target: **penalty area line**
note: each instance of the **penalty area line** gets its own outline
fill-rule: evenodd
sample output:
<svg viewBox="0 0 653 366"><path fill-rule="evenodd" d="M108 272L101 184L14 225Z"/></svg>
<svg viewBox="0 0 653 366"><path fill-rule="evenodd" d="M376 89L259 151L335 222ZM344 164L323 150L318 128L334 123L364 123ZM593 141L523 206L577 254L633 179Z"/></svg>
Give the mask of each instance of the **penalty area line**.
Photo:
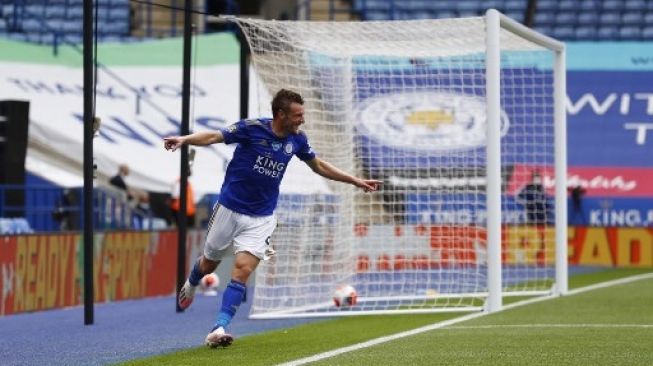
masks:
<svg viewBox="0 0 653 366"><path fill-rule="evenodd" d="M558 295L552 295L523 301L504 306L500 311L491 313L484 312L474 313L421 327L387 336L376 338L371 340L340 348L280 364L277 366L297 366L319 361L339 355L367 348L398 339L408 337L430 331L447 327L452 325L517 307L561 297ZM633 282L644 279L653 278L653 272L640 275L632 276L600 283L576 289L568 292L565 296L570 296L590 291ZM632 327L642 327L647 328L653 325L621 325ZM556 326L554 325L545 325L548 326Z"/></svg>

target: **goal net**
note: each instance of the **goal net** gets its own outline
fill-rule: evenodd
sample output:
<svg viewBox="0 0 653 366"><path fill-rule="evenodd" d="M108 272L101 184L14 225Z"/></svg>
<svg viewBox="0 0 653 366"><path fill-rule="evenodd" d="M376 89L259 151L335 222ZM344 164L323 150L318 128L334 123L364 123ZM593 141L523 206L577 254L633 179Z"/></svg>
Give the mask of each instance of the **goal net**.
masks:
<svg viewBox="0 0 653 366"><path fill-rule="evenodd" d="M551 294L565 291L566 239L564 199L564 167L564 145L564 112L560 113L564 92L564 48L559 42L538 34L491 10L486 17L453 19L373 22L329 22L236 20L248 40L261 94L268 97L283 87L300 93L305 99L306 122L302 127L317 155L345 171L361 176L385 181L381 191L367 194L349 185L328 181L329 193L281 196L277 210L279 225L271 240L278 254L258 267L251 317L263 318L447 311L499 310L502 296ZM357 291L356 305L335 307L332 294L340 284L351 284ZM261 115L269 115L269 105L261 104Z"/></svg>

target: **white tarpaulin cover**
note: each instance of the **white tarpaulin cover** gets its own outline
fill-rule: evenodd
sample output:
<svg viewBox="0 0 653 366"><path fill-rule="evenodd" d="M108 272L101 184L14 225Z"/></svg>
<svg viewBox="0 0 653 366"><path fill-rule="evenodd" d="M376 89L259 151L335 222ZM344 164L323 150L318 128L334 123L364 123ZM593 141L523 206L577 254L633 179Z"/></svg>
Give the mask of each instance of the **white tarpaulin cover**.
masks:
<svg viewBox="0 0 653 366"><path fill-rule="evenodd" d="M99 67L97 81L96 114L103 121L99 136L94 139L94 151L100 179L105 180L116 173L120 164L128 164L132 170L125 182L133 187L156 191L168 191L179 174L180 154L164 151L162 137L179 134L181 115L182 60L180 39L162 41L99 46L98 60L108 68ZM59 56L52 56L52 47L28 45L2 40L0 46L0 100L28 100L30 104L29 146L26 167L29 171L64 186L81 186L83 154L83 69L81 65L81 52L62 49ZM239 116L239 73L237 44L230 35L203 36L195 44L197 57L192 72L191 128L195 131L218 128L235 122ZM235 147L220 144L207 147L198 147L191 179L198 200L203 194L218 192L225 169ZM326 183L298 159L292 159L281 187L283 193L329 192ZM260 116L256 87L251 87L250 117ZM267 99L263 105L264 116L270 116Z"/></svg>

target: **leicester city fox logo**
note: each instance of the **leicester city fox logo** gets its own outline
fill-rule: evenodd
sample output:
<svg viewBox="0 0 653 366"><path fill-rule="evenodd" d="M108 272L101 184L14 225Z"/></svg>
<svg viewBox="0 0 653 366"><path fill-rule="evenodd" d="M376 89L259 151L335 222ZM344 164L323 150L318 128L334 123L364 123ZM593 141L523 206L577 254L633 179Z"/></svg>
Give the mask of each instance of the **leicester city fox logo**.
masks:
<svg viewBox="0 0 653 366"><path fill-rule="evenodd" d="M271 144L274 151L279 151L280 147L281 149L282 143L278 142L274 142Z"/></svg>

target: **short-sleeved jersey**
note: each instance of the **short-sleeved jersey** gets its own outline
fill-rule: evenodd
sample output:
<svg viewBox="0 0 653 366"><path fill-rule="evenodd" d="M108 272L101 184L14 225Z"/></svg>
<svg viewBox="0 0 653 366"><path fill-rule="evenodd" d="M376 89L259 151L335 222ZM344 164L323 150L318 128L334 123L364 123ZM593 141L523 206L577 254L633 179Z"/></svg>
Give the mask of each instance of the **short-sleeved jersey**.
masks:
<svg viewBox="0 0 653 366"><path fill-rule="evenodd" d="M282 138L276 137L271 128L272 119L262 119L243 120L225 128L220 129L223 135L225 144L238 143L232 159L228 165L219 198L220 204L234 211L251 216L264 216L272 214L277 204L281 180L293 155L304 161L312 160L316 156L309 144L306 135L302 132Z"/></svg>

